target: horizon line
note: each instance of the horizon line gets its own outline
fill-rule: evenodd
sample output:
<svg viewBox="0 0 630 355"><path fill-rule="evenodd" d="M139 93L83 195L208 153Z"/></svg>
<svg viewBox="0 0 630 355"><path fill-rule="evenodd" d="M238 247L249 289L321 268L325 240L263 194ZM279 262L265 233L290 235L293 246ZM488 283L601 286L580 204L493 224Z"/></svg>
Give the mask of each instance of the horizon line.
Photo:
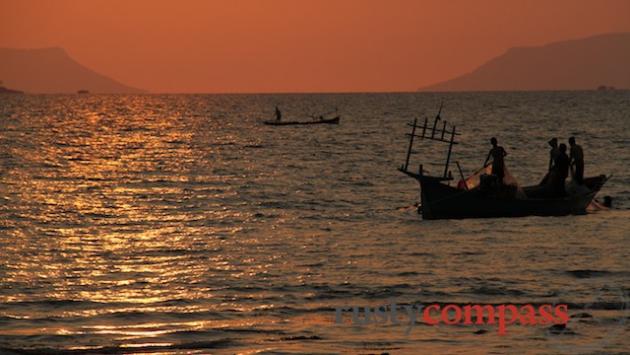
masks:
<svg viewBox="0 0 630 355"><path fill-rule="evenodd" d="M194 91L188 92L170 92L166 91L162 92L158 91L154 92L148 91L141 93L109 92L89 92L88 95L315 95L319 94L322 95L333 94L337 95L352 94L437 94L460 93L500 93L523 92L565 92L612 91L630 91L630 88L609 88L602 90L597 88L589 89L562 89L523 89L505 90L501 89L491 90L442 90L438 91L426 90L420 90L406 91L402 90L382 91L374 90L376 91L289 91L267 92L250 92L244 91L240 92L236 91L232 92L198 92ZM80 95L75 92L56 92L52 93L30 92L23 91L23 95Z"/></svg>

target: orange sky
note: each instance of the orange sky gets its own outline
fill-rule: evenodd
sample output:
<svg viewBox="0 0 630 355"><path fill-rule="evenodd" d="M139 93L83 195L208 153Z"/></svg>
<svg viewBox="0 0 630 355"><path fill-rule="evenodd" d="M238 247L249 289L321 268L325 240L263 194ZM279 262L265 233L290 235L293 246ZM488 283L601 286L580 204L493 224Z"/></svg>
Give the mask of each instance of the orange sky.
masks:
<svg viewBox="0 0 630 355"><path fill-rule="evenodd" d="M0 0L0 47L32 48L57 46L65 48L73 58L92 69L130 85L156 92L271 92L408 91L470 71L483 62L513 46L533 45L609 32L630 32L630 0L552 0L482 0L423 1L391 0L243 0L189 1L108 0L80 1L26 1Z"/></svg>

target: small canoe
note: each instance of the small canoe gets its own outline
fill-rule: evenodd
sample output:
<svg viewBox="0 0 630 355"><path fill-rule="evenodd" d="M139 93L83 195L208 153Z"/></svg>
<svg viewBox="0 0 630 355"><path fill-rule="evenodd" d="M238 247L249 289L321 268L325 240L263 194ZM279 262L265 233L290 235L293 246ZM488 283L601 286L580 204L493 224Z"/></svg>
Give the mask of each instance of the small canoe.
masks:
<svg viewBox="0 0 630 355"><path fill-rule="evenodd" d="M309 121L282 121L272 120L264 121L264 124L269 125L279 126L294 125L302 125L325 124L339 124L340 120L340 116L336 116L336 117L328 119L317 120Z"/></svg>

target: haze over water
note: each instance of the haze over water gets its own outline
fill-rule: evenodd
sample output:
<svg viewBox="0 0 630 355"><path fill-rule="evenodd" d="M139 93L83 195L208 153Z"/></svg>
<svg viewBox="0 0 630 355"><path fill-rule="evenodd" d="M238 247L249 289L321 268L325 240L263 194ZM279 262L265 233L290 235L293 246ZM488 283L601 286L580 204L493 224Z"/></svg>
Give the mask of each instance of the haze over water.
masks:
<svg viewBox="0 0 630 355"><path fill-rule="evenodd" d="M35 353L70 351L200 353L269 352L347 352L351 353L476 352L586 353L619 352L629 349L626 297L630 289L629 221L630 213L630 91L608 92L542 92L520 93L284 95L143 95L0 96L0 256L0 352L31 350ZM508 152L506 165L522 185L538 183L548 164L547 140L556 135L563 143L573 134L585 151L586 175L614 174L598 196L612 195L616 209L582 216L438 221L423 221L412 206L418 199L418 184L396 171L406 157L408 121L427 115L431 121L441 102L445 102L442 118L456 125L462 135L453 157L468 174L481 165L489 148L488 138L495 135ZM361 327L334 324L334 306L379 306L393 301L400 304L459 303L569 303L571 335L550 335L544 327L511 326L502 338L492 326L415 326L407 335L405 326L377 325ZM279 105L287 119L300 119L338 107L342 118L340 126L270 127L260 124L271 117L274 105ZM440 175L447 147L419 142L411 165Z"/></svg>

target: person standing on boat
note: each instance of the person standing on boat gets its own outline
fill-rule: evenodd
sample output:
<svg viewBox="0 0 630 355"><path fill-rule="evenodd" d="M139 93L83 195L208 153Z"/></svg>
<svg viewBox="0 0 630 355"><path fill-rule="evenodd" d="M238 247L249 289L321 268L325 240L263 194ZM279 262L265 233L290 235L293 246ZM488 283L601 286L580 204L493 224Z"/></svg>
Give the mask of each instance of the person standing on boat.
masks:
<svg viewBox="0 0 630 355"><path fill-rule="evenodd" d="M551 140L547 141L551 148L550 153L550 157L548 170L550 173L553 169L556 163L556 159L559 153L558 142L557 138L553 137Z"/></svg>
<svg viewBox="0 0 630 355"><path fill-rule="evenodd" d="M277 107L276 105L275 110L276 121L281 121L282 115L281 110L280 112L278 105Z"/></svg>
<svg viewBox="0 0 630 355"><path fill-rule="evenodd" d="M551 148L549 155L550 155L549 160L548 171L542 180L541 179L540 185L545 185L549 184L549 182L554 180L556 172L556 159L559 153L558 144L558 140L554 137L547 142Z"/></svg>
<svg viewBox="0 0 630 355"><path fill-rule="evenodd" d="M492 158L492 174L497 176L499 184L503 184L503 179L505 175L505 171L504 158L507 154L503 147L499 146L496 138L492 137L490 141L492 145L492 147L483 165L486 166L491 156Z"/></svg>
<svg viewBox="0 0 630 355"><path fill-rule="evenodd" d="M575 142L575 137L569 137L570 151L570 165L572 169L573 173L573 177L575 181L579 184L583 184L584 172L584 157L582 147Z"/></svg>
<svg viewBox="0 0 630 355"><path fill-rule="evenodd" d="M569 174L569 165L570 161L568 155L566 154L567 146L563 143L559 145L559 152L556 157L555 168L556 172L554 185L556 193L561 196L565 196L565 181Z"/></svg>

